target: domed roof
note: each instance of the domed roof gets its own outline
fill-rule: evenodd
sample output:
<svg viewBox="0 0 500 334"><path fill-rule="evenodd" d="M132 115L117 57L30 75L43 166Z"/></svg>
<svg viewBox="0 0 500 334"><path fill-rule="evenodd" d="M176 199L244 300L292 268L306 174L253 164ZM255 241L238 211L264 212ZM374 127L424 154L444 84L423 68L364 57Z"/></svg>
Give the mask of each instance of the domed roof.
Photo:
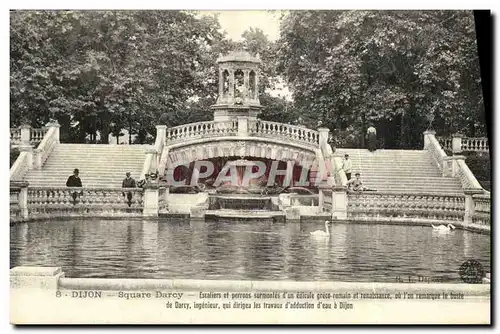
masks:
<svg viewBox="0 0 500 334"><path fill-rule="evenodd" d="M217 63L228 62L247 62L256 63L260 64L261 62L259 58L254 57L249 53L245 51L234 51L225 56L221 56L217 59Z"/></svg>

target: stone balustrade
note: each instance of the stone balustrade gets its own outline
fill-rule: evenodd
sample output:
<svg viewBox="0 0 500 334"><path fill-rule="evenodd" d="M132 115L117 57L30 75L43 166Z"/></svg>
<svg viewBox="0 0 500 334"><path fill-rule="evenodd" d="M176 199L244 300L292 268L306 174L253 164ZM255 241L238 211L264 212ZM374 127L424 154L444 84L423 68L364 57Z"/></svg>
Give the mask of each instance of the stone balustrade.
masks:
<svg viewBox="0 0 500 334"><path fill-rule="evenodd" d="M230 121L207 121L182 125L166 129L166 140L168 144L189 140L211 137L237 136L238 130L238 123L235 119Z"/></svg>
<svg viewBox="0 0 500 334"><path fill-rule="evenodd" d="M474 224L490 226L491 222L491 202L490 193L483 194L477 194L472 196L474 204L474 210L471 216L471 222Z"/></svg>
<svg viewBox="0 0 500 334"><path fill-rule="evenodd" d="M89 217L98 216L142 216L143 204L143 189L137 188L126 188L128 189L116 188L55 188L29 187L27 193L27 201L29 213L29 219L37 219L72 216L85 216ZM132 191L132 199L131 206L128 205L126 194ZM72 194L76 192L78 195L76 204L73 204L73 199Z"/></svg>
<svg viewBox="0 0 500 334"><path fill-rule="evenodd" d="M19 127L10 129L10 139L11 147L16 147L22 145L31 145L36 146L42 141L45 134L49 129L45 127L41 128L32 128L28 125L24 125Z"/></svg>
<svg viewBox="0 0 500 334"><path fill-rule="evenodd" d="M19 128L10 128L10 140L11 146L16 146L20 144L21 144L21 128L17 127Z"/></svg>
<svg viewBox="0 0 500 334"><path fill-rule="evenodd" d="M385 220L398 220L398 218L407 218L415 220L448 221L463 221L465 212L465 196L455 196L427 194L423 193L417 194L401 194L378 192L362 192L360 193L349 193L347 206L348 216L351 220L368 220L376 218L381 218Z"/></svg>
<svg viewBox="0 0 500 334"><path fill-rule="evenodd" d="M440 144L447 150L454 151L454 145L455 147L456 154L457 153L464 151L489 152L489 143L487 137L463 137L459 135L454 135L453 138L447 137L439 137L437 138ZM453 144L454 140L456 143L455 145Z"/></svg>
<svg viewBox="0 0 500 334"><path fill-rule="evenodd" d="M466 158L460 156L456 160L456 166L452 166L456 168L456 171L453 176L457 176L460 180L464 190L473 190L482 191L483 189L479 182L469 168L464 159Z"/></svg>
<svg viewBox="0 0 500 334"><path fill-rule="evenodd" d="M472 151L489 152L489 149L488 138L484 137L476 137L478 138L470 137L464 137L466 138L462 138L462 144L461 142L462 151Z"/></svg>
<svg viewBox="0 0 500 334"><path fill-rule="evenodd" d="M308 128L291 125L282 123L259 120L249 124L249 134L255 136L268 137L293 141L294 142L303 143L314 146L319 146L319 131L308 129Z"/></svg>

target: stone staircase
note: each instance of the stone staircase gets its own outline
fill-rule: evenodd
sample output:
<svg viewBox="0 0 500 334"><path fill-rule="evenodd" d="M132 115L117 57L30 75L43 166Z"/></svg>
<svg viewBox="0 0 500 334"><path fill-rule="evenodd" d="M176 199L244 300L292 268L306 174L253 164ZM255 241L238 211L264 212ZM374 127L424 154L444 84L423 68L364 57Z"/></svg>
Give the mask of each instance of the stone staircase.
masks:
<svg viewBox="0 0 500 334"><path fill-rule="evenodd" d="M105 188L121 187L122 181L125 177L125 172L130 171L133 178L138 182L142 170L145 159L145 150L151 145L116 145L94 144L57 144L45 163L40 170L30 170L24 179L29 182L30 187L65 187L67 178L72 174L74 169L78 168L80 172L80 177L84 187Z"/></svg>
<svg viewBox="0 0 500 334"><path fill-rule="evenodd" d="M423 192L431 194L447 194L454 195L463 194L460 181L456 178L446 177L442 177L439 168L428 151L424 150L377 150L372 153L365 149L344 149L340 148L335 151L335 156L339 156L343 157L347 153L352 161L352 178L357 171L361 174L361 178L365 186L369 188L384 192L413 193Z"/></svg>

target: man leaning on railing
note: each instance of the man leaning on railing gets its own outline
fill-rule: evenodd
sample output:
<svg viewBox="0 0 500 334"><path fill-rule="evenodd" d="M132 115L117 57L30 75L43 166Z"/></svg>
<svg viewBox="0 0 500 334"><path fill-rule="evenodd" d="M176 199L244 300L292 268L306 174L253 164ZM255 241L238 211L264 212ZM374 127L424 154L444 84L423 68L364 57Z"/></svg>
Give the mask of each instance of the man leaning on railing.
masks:
<svg viewBox="0 0 500 334"><path fill-rule="evenodd" d="M73 175L69 176L67 181L66 184L67 187L82 187L82 183L80 178L79 177L79 171L78 169L74 169ZM77 197L83 195L83 191L78 192L74 190L71 194L73 199L73 204L74 206L77 202Z"/></svg>
<svg viewBox="0 0 500 334"><path fill-rule="evenodd" d="M122 188L136 188L136 184L135 180L131 177L131 173L129 172L126 173L126 177L123 181L122 184ZM127 203L129 207L131 207L132 201L132 196L133 196L131 191L128 191L126 195L127 197ZM123 196L125 197L125 192L123 192Z"/></svg>

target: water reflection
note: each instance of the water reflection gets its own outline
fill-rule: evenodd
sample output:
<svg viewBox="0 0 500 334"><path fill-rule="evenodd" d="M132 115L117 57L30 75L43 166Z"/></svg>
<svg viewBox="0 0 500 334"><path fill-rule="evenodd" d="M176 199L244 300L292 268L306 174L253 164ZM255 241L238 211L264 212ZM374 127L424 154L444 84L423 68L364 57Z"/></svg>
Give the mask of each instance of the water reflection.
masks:
<svg viewBox="0 0 500 334"><path fill-rule="evenodd" d="M397 276L423 276L442 279L451 282L459 282L458 268L467 259L477 259L482 263L486 271L490 272L490 236L458 230L447 234L435 234L431 227L413 226L354 224L332 224L330 238L311 238L310 232L323 227L323 222L275 223L260 221L237 222L233 221L206 222L181 220L161 221L146 221L74 220L17 224L11 227L11 267L19 265L61 266L68 277L185 278L208 279L275 280L294 280L307 281L318 280L394 282Z"/></svg>

